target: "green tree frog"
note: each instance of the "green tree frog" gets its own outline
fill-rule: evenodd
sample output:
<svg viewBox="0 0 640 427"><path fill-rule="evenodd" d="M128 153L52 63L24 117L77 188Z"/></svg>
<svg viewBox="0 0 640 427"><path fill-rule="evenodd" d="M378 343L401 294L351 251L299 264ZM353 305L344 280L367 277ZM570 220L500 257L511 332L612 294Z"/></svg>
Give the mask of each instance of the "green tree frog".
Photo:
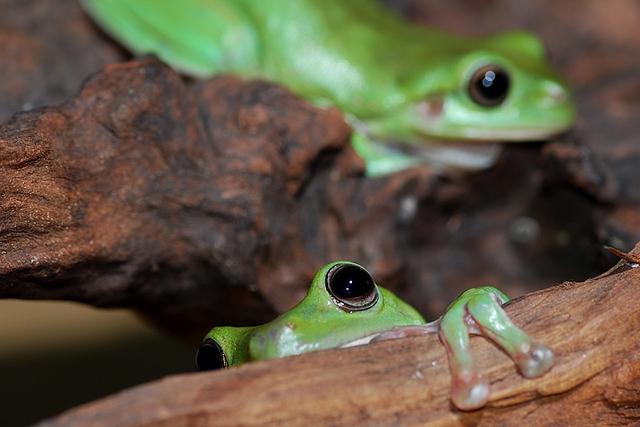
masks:
<svg viewBox="0 0 640 427"><path fill-rule="evenodd" d="M379 176L427 163L436 171L478 170L492 166L499 152L497 142L542 140L570 128L574 120L574 107L567 87L549 66L542 43L533 35L518 30L487 37L462 37L406 22L373 0L82 0L86 10L110 34L136 53L153 53L177 69L190 75L204 77L219 73L233 73L250 78L265 78L282 84L319 106L334 106L340 109L354 130L352 145L365 162L368 175Z"/></svg>
<svg viewBox="0 0 640 427"><path fill-rule="evenodd" d="M372 277L363 267L351 262L337 261L326 265L317 272L305 297L297 306L268 323L253 327L215 327L207 334L196 355L196 362L199 368L204 370L228 367L250 361L277 358L318 350L363 345L377 341L431 333L437 333L447 352L452 377L451 398L456 407L463 410L477 409L485 405L489 395L489 382L475 367L469 349L469 333L483 335L494 341L513 359L522 375L529 378L540 376L547 372L553 364L553 353L549 348L531 340L527 334L513 324L501 307L509 298L494 287L481 287L467 290L448 307L444 316L428 324L415 309L389 291L375 283Z"/></svg>

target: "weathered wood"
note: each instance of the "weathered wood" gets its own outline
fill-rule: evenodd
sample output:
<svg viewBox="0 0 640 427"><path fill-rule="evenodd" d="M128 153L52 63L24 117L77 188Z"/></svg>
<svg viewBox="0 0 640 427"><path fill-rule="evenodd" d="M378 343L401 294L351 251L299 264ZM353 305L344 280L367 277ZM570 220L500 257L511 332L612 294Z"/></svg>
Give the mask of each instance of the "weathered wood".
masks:
<svg viewBox="0 0 640 427"><path fill-rule="evenodd" d="M245 83L233 78L221 78L188 88L176 73L152 58L136 62L112 65L88 81L76 97L60 106L18 114L0 127L0 297L70 299L102 306L133 306L158 318L183 317L192 333L199 335L205 328L192 325L190 318L205 324L205 319L232 317L238 306L245 306L255 321L273 315L273 310L259 293L246 286L257 282L256 271L267 243L276 244L287 235L288 214L297 215L295 196L310 174L309 170L319 157L330 163L339 148L347 146L350 131L337 110L318 110L282 89L264 82ZM224 108L232 103L241 108Z"/></svg>
<svg viewBox="0 0 640 427"><path fill-rule="evenodd" d="M617 270L582 283L566 283L519 298L505 307L508 313L535 338L549 345L555 352L556 362L549 374L530 381L518 375L510 359L482 338L473 338L472 351L480 367L490 378L492 389L489 406L481 410L466 413L453 410L448 398L449 376L445 353L435 336L410 338L374 344L366 347L318 352L295 357L250 364L225 371L174 376L128 390L102 400L79 407L43 423L41 427L72 426L97 426L130 427L214 425L220 426L249 425L425 425L536 425L623 425L640 421L640 284L640 268Z"/></svg>
<svg viewBox="0 0 640 427"><path fill-rule="evenodd" d="M348 130L337 113L320 111L272 85L221 79L205 82L185 81L151 60L107 68L76 94L86 76L106 64L125 60L131 56L91 24L73 0L50 2L0 0L0 121L16 112L69 101L62 105L18 115L0 127L0 297L72 299L100 306L133 306L169 326L197 335L215 323L261 321L293 304L305 290L314 269L331 258L351 258L368 266L380 282L395 289L424 312L439 313L459 290L481 283L494 283L514 294L562 279L586 277L604 263L598 247L607 242L623 246L638 239L640 208L638 121L640 110L638 77L640 65L638 29L640 3L634 0L604 2L597 0L490 0L479 8L476 0L387 0L414 20L466 34L485 34L512 28L527 28L542 36L555 66L574 88L580 113L575 135L581 144L511 145L495 169L463 180L434 180L426 171L414 171L386 180L369 181L349 168L354 164L346 144ZM634 385L598 402L608 402L602 413L635 411ZM595 386L636 381L632 367L594 377ZM539 234L520 239L517 225L537 224ZM370 351L389 346L393 351L415 344L411 339L402 344L381 344ZM558 399L570 408L582 388ZM415 408L424 408L425 387L421 381ZM486 409L483 420L500 420L498 409ZM372 397L361 406L364 413L377 405ZM473 425L479 416L473 413L459 418ZM587 420L592 409L577 405ZM544 408L566 409L556 405L546 400ZM634 358L620 356L627 366Z"/></svg>

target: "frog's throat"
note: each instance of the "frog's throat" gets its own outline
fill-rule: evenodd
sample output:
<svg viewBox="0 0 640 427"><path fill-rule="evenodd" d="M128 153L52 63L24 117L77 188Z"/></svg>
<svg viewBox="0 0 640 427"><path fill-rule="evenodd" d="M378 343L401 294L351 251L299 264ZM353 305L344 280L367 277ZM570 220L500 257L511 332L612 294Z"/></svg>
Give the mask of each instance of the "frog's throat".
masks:
<svg viewBox="0 0 640 427"><path fill-rule="evenodd" d="M350 120L356 132L364 136L371 150L376 153L376 157L383 157L394 158L399 156L403 158L413 159L419 163L427 164L436 170L469 172L483 170L491 167L496 163L502 148L501 144L484 141L476 141L462 138L458 139L444 139L424 135L410 140L398 140L378 135L370 130L364 122L356 120ZM362 153L356 150L367 159L366 151Z"/></svg>
<svg viewBox="0 0 640 427"><path fill-rule="evenodd" d="M487 169L491 167L496 163L499 156L502 151L502 145L497 143L485 143L479 144L460 141L449 141L445 143L436 143L432 142L425 144L387 143L391 149L396 150L414 158L422 160L426 163L442 169L449 170L476 171Z"/></svg>

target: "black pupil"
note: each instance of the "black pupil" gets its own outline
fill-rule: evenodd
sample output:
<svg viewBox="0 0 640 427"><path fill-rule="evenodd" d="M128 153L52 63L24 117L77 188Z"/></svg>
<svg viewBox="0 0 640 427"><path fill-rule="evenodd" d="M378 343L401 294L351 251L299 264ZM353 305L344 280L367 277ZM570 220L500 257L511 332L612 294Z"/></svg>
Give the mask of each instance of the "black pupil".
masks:
<svg viewBox="0 0 640 427"><path fill-rule="evenodd" d="M225 364L224 352L218 343L214 340L208 337L200 346L196 355L196 363L199 370L212 370L224 368Z"/></svg>
<svg viewBox="0 0 640 427"><path fill-rule="evenodd" d="M346 265L339 268L331 277L331 289L336 298L343 300L351 300L364 298L374 291L375 287L374 282L372 278L367 271L359 267L351 265Z"/></svg>
<svg viewBox="0 0 640 427"><path fill-rule="evenodd" d="M472 91L479 95L473 98L484 105L496 105L502 102L508 93L510 81L506 72L498 68L485 68L478 71L472 83L475 86Z"/></svg>

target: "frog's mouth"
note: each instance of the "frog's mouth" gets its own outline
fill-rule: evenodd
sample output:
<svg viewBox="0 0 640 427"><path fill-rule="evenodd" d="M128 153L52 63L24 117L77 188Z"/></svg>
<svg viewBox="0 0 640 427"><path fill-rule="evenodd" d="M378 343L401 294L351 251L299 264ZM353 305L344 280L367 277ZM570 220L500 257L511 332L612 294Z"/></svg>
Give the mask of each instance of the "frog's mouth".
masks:
<svg viewBox="0 0 640 427"><path fill-rule="evenodd" d="M461 142L466 142L472 144L499 143L506 144L511 143L535 141L540 141L549 139L559 134L566 132L570 127L564 123L560 123L555 126L540 128L542 127L535 127L512 129L470 128L465 131L463 136L459 138ZM430 139L431 137L425 134L424 139Z"/></svg>
<svg viewBox="0 0 640 427"><path fill-rule="evenodd" d="M544 121L540 120L535 124L531 123L527 124L521 123L515 127L503 126L475 126L469 122L452 133L451 126L443 126L444 99L439 96L433 96L417 105L419 120L414 131L421 135L417 138L425 140L427 144L435 141L451 139L453 143L479 144L494 143L508 143L538 141L547 140L555 136L568 131L573 125L573 114L563 114L558 117L551 115ZM548 106L551 110L556 103L563 105L566 100L566 94L563 90L561 95L550 95L554 98L561 97L553 102Z"/></svg>

